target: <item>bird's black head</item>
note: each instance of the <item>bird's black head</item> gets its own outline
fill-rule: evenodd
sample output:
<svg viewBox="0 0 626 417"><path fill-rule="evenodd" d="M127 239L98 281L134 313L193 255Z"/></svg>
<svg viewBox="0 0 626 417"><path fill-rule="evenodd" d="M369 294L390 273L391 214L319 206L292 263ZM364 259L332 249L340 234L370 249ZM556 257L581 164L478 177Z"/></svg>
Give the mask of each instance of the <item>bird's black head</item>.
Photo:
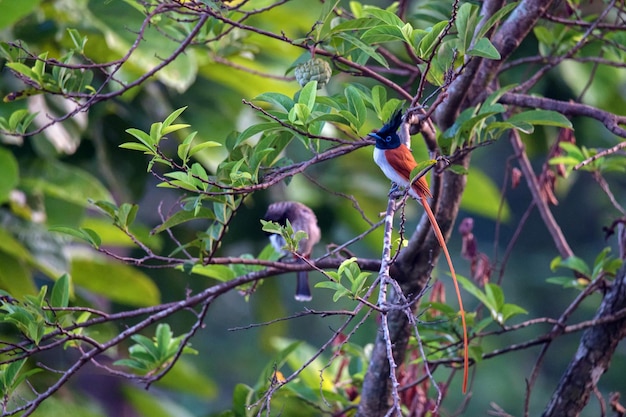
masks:
<svg viewBox="0 0 626 417"><path fill-rule="evenodd" d="M378 131L371 133L368 135L376 139L376 148L383 149L394 149L400 146L401 143L400 138L397 132L402 122L402 114L401 110L397 110L388 122Z"/></svg>

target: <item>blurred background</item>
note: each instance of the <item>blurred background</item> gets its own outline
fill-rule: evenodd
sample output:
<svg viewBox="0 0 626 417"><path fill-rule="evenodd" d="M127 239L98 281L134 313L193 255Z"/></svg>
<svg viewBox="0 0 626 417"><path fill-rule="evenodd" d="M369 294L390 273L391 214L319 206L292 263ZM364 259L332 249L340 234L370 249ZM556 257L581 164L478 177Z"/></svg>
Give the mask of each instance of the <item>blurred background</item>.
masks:
<svg viewBox="0 0 626 417"><path fill-rule="evenodd" d="M158 208L165 212L178 207L181 191L155 187L160 181L146 173L147 159L140 154L117 147L132 138L125 132L129 127L148 131L152 123L162 120L175 109L188 106L180 121L191 125L185 132L198 131L197 139L223 142L232 131L242 131L260 116L243 102L270 90L292 97L301 88L286 70L303 54L302 50L251 32L235 30L215 44L194 46L150 80L112 100L101 102L75 117L27 137L2 135L1 151L12 155L19 168L19 181L13 188L24 195L30 215L20 215L13 200L4 201L0 211L4 232L18 237L41 262L69 270L63 247L69 242L47 231L50 226L86 226L107 232L106 219L68 195L75 186L79 196L96 181L94 190L117 201L139 204L138 222L146 233L161 222ZM234 291L217 299L210 308L204 327L191 341L198 354L183 357L191 376L184 389L156 386L154 390L195 416L213 415L230 407L236 383L255 385L286 340L303 340L315 351L344 322L342 317L307 316L258 327L232 330L296 314L304 309L329 310L354 307L350 302L333 303L331 290L313 288L313 301L304 305L293 300L294 273L265 280L248 299ZM558 318L579 292L545 282L565 271L550 271L550 262L559 254L537 211L533 209L516 241L504 271L499 270L506 250L532 200L524 181L513 190L508 179L516 160L507 137L473 152L467 188L457 223L471 216L479 248L496 264L491 280L501 280L507 302L521 306L530 313L513 321L542 317ZM375 222L386 207L389 184L372 161L372 148L367 148L313 166L289 182L250 195L230 226L218 256L258 255L267 243L259 221L270 202L290 199L308 204L316 212L323 237L313 255L322 255L329 244L341 244L370 228L345 195L353 196L369 221ZM0 2L7 12L0 20L0 39L4 42L22 40L32 51L49 51L49 57L62 55L70 43L67 28L76 29L88 39L84 53L96 63L119 59L130 47L145 16L138 2L115 0L22 0L21 4ZM603 248L615 246L603 230L620 216L589 173L579 172L557 182L558 205L551 208L575 254L590 264ZM480 362L472 371L491 384L474 384L466 415L484 415L493 401L515 416L521 414L526 385L541 345ZM547 75L533 91L562 100L578 97L584 87L590 103L611 110L626 107L626 76L623 71L597 70L594 77L600 81L587 87L592 65L562 65ZM135 408L144 400L142 388L104 375L98 368L85 369L56 398L98 398L110 414L127 412L129 397ZM285 32L292 39L307 35L320 11L321 3L294 0L246 22L275 33ZM580 333L559 338L549 349L531 399L530 415L541 412L576 348ZM171 269L142 269L148 280L154 283L154 299L162 303L179 300L216 282ZM177 45L154 27L148 27L139 52L117 75L128 82L141 76ZM618 143L597 121L572 118L577 144L606 149ZM62 115L66 101L41 96L1 104L0 116L7 118L19 108ZM556 128L540 127L523 141L538 173L558 132ZM550 329L546 324L483 340L485 352L536 337ZM113 313L141 305L132 298L126 303L102 293L78 289L76 297ZM415 2L410 15L414 25L430 26L452 2ZM380 258L382 229L348 247L358 258ZM626 389L623 374L626 352L622 346L603 382L610 387ZM320 95L340 94L350 82L374 86L372 81L336 72ZM469 262L460 256L461 238L456 228L448 244L459 275L469 276ZM353 344L364 345L373 342L378 326L373 316L353 335ZM4 96L24 87L0 61L0 93ZM586 300L569 322L591 319L600 299L599 294ZM617 200L624 205L625 178L621 173L605 175ZM168 320L176 335L186 332L196 317L182 312ZM198 155L202 163L211 171L226 155L212 148ZM515 83L529 75L524 66L504 72L500 85ZM423 210L411 200L407 208L407 233L414 229ZM310 158L310 151L295 141L286 152L294 162ZM160 253L167 254L177 247L164 233L152 238ZM178 241L191 240L203 223L175 228ZM539 43L531 34L519 50L516 58L535 54ZM452 413L462 401L459 389L451 389L446 408ZM33 285L52 284L48 276L28 267ZM444 263L433 274L444 281L450 300L454 298ZM110 248L123 255L142 256L131 245L121 243ZM413 149L417 159L427 157L420 136L413 137ZM0 327L0 339L16 337L7 325ZM468 294L463 295L469 311L479 303ZM178 138L172 137L165 150L175 152ZM372 113L367 122L373 130L380 123ZM71 184L66 193L56 190L54 184ZM59 352L57 360L63 364L70 352ZM37 223L31 215L43 212L45 220ZM185 380L183 372L173 377L179 386ZM324 279L320 274L311 273L312 284ZM448 371L439 371L434 377L444 381ZM45 119L37 119L33 127L43 126ZM240 65L260 73L239 70ZM10 286L4 273L3 288ZM329 128L328 135L342 135Z"/></svg>

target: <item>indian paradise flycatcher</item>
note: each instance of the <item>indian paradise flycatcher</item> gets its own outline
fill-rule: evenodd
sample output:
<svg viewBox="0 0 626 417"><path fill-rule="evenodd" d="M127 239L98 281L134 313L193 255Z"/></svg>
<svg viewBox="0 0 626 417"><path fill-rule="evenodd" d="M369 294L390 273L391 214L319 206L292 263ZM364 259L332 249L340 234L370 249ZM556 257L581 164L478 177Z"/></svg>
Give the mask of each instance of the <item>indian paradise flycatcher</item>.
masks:
<svg viewBox="0 0 626 417"><path fill-rule="evenodd" d="M410 150L403 142L398 134L398 130L402 123L402 113L398 110L386 124L379 130L369 134L375 141L375 147L373 155L375 162L392 182L404 188L409 188L409 194L417 200L424 208L436 237L445 255L450 270L459 304L463 330L464 358L463 393L467 391L468 371L468 339L465 314L455 271L442 233L428 202L427 198L432 197L427 181L424 177L420 177L411 183L410 175L417 164Z"/></svg>

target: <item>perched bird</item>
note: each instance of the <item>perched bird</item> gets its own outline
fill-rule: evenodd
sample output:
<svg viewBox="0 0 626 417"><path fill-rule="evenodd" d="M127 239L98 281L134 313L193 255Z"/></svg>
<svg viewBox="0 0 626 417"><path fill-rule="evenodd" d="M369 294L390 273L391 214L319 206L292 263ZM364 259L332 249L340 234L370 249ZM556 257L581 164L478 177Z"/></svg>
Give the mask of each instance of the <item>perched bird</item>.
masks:
<svg viewBox="0 0 626 417"><path fill-rule="evenodd" d="M410 184L410 175L417 164L410 150L401 140L398 134L398 130L402 124L402 113L398 110L387 123L380 130L369 134L376 140L373 156L376 163L390 180L397 185L406 188L410 186L409 194L422 204L431 224L432 228L445 255L453 280L460 308L463 330L464 356L464 369L463 390L464 394L467 388L468 374L468 341L465 314L455 271L442 233L428 202L427 198L432 197L426 178L420 177Z"/></svg>
<svg viewBox="0 0 626 417"><path fill-rule="evenodd" d="M290 201L275 202L269 206L264 217L265 221L273 221L284 227L288 219L292 227L294 232L304 231L309 237L301 239L298 245L297 253L305 258L309 258L312 252L314 245L319 242L321 235L314 212L308 207L302 203ZM298 271L295 299L299 301L310 301L312 297L309 285L307 271ZM283 237L277 234L270 234L269 238L273 247L284 256L288 254L284 249L285 241Z"/></svg>

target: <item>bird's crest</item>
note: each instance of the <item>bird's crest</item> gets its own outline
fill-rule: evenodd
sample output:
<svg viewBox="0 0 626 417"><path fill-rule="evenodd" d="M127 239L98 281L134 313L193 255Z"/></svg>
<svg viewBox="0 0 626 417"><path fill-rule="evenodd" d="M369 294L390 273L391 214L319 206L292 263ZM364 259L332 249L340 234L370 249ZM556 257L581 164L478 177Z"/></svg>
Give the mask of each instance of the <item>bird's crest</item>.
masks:
<svg viewBox="0 0 626 417"><path fill-rule="evenodd" d="M388 135L397 131L402 123L402 112L399 108L387 122L377 133L381 136Z"/></svg>
<svg viewBox="0 0 626 417"><path fill-rule="evenodd" d="M385 124L382 128L377 131L372 132L371 136L378 139L394 134L398 130L402 123L402 112L399 108Z"/></svg>
<svg viewBox="0 0 626 417"><path fill-rule="evenodd" d="M398 147L400 144L400 139L397 132L402 123L402 112L399 108L382 128L372 133L369 135L376 139L376 146L383 149L390 149Z"/></svg>

